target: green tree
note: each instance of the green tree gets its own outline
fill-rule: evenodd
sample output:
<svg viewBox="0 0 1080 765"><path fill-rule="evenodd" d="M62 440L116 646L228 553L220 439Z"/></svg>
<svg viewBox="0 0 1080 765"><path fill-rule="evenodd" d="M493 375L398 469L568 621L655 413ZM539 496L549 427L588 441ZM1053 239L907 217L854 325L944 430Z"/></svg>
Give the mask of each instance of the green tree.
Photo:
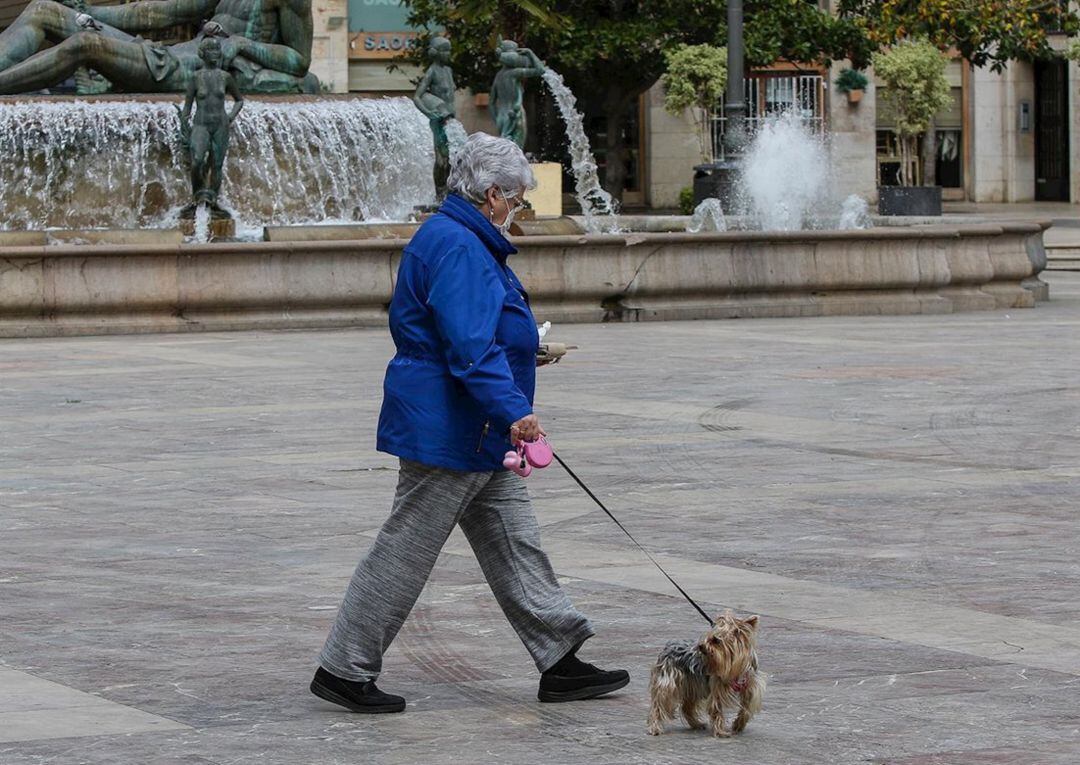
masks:
<svg viewBox="0 0 1080 765"><path fill-rule="evenodd" d="M745 41L748 65L766 67L779 60L809 65L828 65L832 60L849 58L856 68L865 68L876 48L866 34L866 29L859 18L848 15L833 15L819 8L817 3L804 0L749 0L745 3L746 13Z"/></svg>
<svg viewBox="0 0 1080 765"><path fill-rule="evenodd" d="M727 82L727 50L706 44L696 45L682 44L666 54L667 69L662 78L665 91L665 109L677 117L688 110L695 125L703 161L711 161L713 157L709 116L721 101Z"/></svg>
<svg viewBox="0 0 1080 765"><path fill-rule="evenodd" d="M1073 35L1080 27L1080 20L1067 3L1050 0L840 0L837 6L838 17L850 20L860 28L871 47L881 50L909 38L925 39L942 51L955 52L976 66L989 66L995 71L1002 71L1011 60L1031 60L1055 56L1049 44L1048 32L1058 30ZM932 186L935 179L936 131L932 118L925 130L923 150L923 182Z"/></svg>
<svg viewBox="0 0 1080 765"><path fill-rule="evenodd" d="M906 38L924 38L943 51L953 50L979 68L988 65L995 71L1001 71L1011 60L1031 60L1055 56L1049 44L1048 33L1054 30L1074 34L1080 26L1080 20L1067 3L1050 0L840 0L837 6L839 16L854 22L862 29L871 45L880 50Z"/></svg>
<svg viewBox="0 0 1080 765"><path fill-rule="evenodd" d="M1080 39L1074 39L1070 40L1064 54L1067 59L1074 62L1080 63Z"/></svg>
<svg viewBox="0 0 1080 765"><path fill-rule="evenodd" d="M902 185L913 185L911 163L918 153L918 138L928 130L936 113L948 103L951 97L949 84L945 76L947 57L935 46L927 40L903 40L884 52L874 54L872 60L876 74L885 86L885 96L894 110L896 121L894 129L899 140L901 161L900 178Z"/></svg>

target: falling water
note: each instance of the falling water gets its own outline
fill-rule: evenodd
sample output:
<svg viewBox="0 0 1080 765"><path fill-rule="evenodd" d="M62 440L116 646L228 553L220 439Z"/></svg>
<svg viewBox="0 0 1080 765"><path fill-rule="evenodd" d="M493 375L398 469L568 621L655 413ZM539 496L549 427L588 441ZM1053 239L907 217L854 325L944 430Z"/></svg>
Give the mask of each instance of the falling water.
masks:
<svg viewBox="0 0 1080 765"><path fill-rule="evenodd" d="M435 201L431 169L434 159L427 120L404 98L376 100L333 99L268 102L248 100L233 129L222 192L222 204L233 211L241 227L273 223L289 224L407 218L415 205ZM188 172L178 139L178 118L175 103L167 101L74 101L28 100L0 104L0 228L172 227L179 209L191 199Z"/></svg>
<svg viewBox="0 0 1080 765"><path fill-rule="evenodd" d="M727 227L720 200L716 198L706 198L695 209L687 224L686 230L690 233L727 231Z"/></svg>
<svg viewBox="0 0 1080 765"><path fill-rule="evenodd" d="M829 157L830 147L827 138L810 128L796 113L789 112L765 122L755 134L741 161L735 196L739 211L747 214L749 226L769 230L828 229L864 229L873 226L867 201L853 194L841 199Z"/></svg>
<svg viewBox="0 0 1080 765"><path fill-rule="evenodd" d="M844 230L863 229L870 228L872 224L867 201L858 195L852 194L845 198L841 206L841 212L837 228Z"/></svg>
<svg viewBox="0 0 1080 765"><path fill-rule="evenodd" d="M576 196L585 218L585 226L587 231L616 231L618 227L616 216L617 206L610 194L599 183L596 161L584 130L583 116L576 108L576 98L565 84L561 75L550 69L545 69L542 77L555 99L566 128L570 144L569 148L576 187Z"/></svg>
<svg viewBox="0 0 1080 765"><path fill-rule="evenodd" d="M194 241L198 243L205 243L210 241L210 224L211 214L208 205L204 203L200 203L196 210L194 222Z"/></svg>
<svg viewBox="0 0 1080 765"><path fill-rule="evenodd" d="M795 230L810 227L811 219L827 200L830 178L827 147L822 139L805 127L794 113L788 113L761 126L755 135L743 158L739 182L740 197L748 212L765 230Z"/></svg>
<svg viewBox="0 0 1080 765"><path fill-rule="evenodd" d="M468 134L462 123L458 119L451 118L446 123L445 128L448 140L448 145L450 157L453 158L464 145L468 137Z"/></svg>

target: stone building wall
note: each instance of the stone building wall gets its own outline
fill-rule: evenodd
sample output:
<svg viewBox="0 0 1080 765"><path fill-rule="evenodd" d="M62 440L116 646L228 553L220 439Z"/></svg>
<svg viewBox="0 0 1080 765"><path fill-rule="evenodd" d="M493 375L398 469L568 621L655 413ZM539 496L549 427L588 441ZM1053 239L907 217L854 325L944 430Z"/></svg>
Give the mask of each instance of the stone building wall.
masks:
<svg viewBox="0 0 1080 765"><path fill-rule="evenodd" d="M664 108L664 87L658 83L645 94L645 116L644 125L646 149L645 169L646 203L651 208L677 208L681 189L693 184L693 166L702 162L700 146L690 114L677 117L670 115Z"/></svg>
<svg viewBox="0 0 1080 765"><path fill-rule="evenodd" d="M850 66L849 62L835 62L829 70L825 89L826 115L826 128L830 137L830 151L834 172L834 183L841 195L856 194L874 204L877 198L876 115L876 92L871 69L865 72L870 82L862 99L858 104L850 104L845 94L838 92L833 84L842 69Z"/></svg>
<svg viewBox="0 0 1080 765"><path fill-rule="evenodd" d="M318 76L325 92L343 93L348 91L349 68L348 63L348 48L349 40L347 18L347 0L325 0L313 6L314 36L310 71Z"/></svg>
<svg viewBox="0 0 1080 765"><path fill-rule="evenodd" d="M1034 131L1020 133L1018 123L1020 102L1025 100L1034 103L1034 79L1031 65L1014 61L1004 72L996 73L986 68L974 68L970 79L971 87L972 119L970 125L972 139L971 178L968 188L969 197L976 202L1014 202L1031 201L1034 197L1035 178L1034 171Z"/></svg>

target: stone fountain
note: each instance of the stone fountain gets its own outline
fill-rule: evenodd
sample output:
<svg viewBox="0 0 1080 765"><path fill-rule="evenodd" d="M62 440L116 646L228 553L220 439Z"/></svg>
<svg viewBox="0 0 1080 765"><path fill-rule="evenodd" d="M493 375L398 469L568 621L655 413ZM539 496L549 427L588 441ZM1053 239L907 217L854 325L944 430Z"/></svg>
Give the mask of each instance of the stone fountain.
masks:
<svg viewBox="0 0 1080 765"><path fill-rule="evenodd" d="M311 40L294 40L282 59L266 59L258 49L230 45L226 18L206 24L197 39L168 48L127 38L118 31L138 20L143 3L80 11L39 0L0 39L0 91L47 86L74 73L86 89L153 90L153 95L21 96L0 100L0 337L90 333L384 325L398 257L416 224L405 224L415 207L436 201L436 154L443 137L411 100L257 93L261 90L310 90L311 79L304 75ZM555 71L540 73L555 96L569 131L584 218L541 227L566 233L520 237L516 269L528 286L537 317L554 321L605 321L840 314L920 313L1029 307L1045 296L1042 224L936 220L902 227L880 220L870 229L862 200L836 201L833 217L852 230L822 230L806 223L825 218L795 201L814 197L780 186L763 171L757 183L751 145L743 171L748 215L725 217L714 208L695 234L686 232L687 219L619 216L600 185L573 97ZM178 94L191 80L190 57L207 36L220 36L226 69L251 93L234 124L219 200L237 216L239 242L184 243L173 227L192 195L179 135ZM11 30L34 30L44 22L64 24L71 33L46 50L32 49ZM115 67L101 52L113 49L102 37L140 46L138 63ZM446 119L446 151L452 156L460 124ZM58 67L56 50L62 47L78 72ZM778 131L770 140L801 140ZM809 166L807 184L822 174ZM139 234L116 238L118 228ZM239 8L249 0L222 0Z"/></svg>
<svg viewBox="0 0 1080 765"><path fill-rule="evenodd" d="M235 123L222 188L222 202L234 212L243 236L260 239L262 224L294 224L339 221L406 220L415 204L434 202L435 193L431 170L434 158L427 122L407 98L368 100L322 96L250 97ZM66 97L0 99L0 230L175 228L178 212L191 199L188 172L179 136L178 97L146 96L99 96L76 100Z"/></svg>

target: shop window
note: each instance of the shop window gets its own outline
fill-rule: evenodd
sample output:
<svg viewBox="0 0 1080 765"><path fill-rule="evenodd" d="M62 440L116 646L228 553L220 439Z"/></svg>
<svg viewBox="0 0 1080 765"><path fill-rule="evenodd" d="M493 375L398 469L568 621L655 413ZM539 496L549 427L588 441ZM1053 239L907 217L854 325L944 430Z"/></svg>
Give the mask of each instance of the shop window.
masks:
<svg viewBox="0 0 1080 765"><path fill-rule="evenodd" d="M938 129L936 133L936 160L935 171L937 185L948 188L958 188L963 187L962 136L961 129Z"/></svg>
<svg viewBox="0 0 1080 765"><path fill-rule="evenodd" d="M962 188L964 184L963 172L962 87L953 86L951 102L935 116L935 172L937 185L947 188ZM890 106L886 97L887 89L879 85L877 91L877 160L879 185L899 185L900 157L899 144L892 127L895 122ZM921 137L918 143L918 156L912 160L912 177L922 184L924 142ZM960 62L952 62L958 67Z"/></svg>

